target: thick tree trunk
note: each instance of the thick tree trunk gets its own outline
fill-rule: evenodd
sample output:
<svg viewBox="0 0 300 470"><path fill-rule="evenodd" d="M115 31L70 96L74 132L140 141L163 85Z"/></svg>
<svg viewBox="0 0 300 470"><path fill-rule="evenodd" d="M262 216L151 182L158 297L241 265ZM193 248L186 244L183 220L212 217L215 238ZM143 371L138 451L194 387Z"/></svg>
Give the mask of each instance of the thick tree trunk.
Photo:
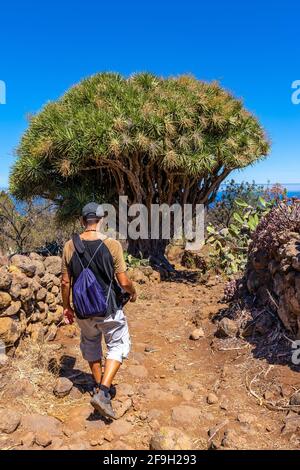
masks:
<svg viewBox="0 0 300 470"><path fill-rule="evenodd" d="M133 256L142 259L149 259L150 263L153 267L164 269L170 272L174 271L174 269L165 256L165 251L166 247L169 242L168 240L136 239L138 240L128 239L128 252Z"/></svg>

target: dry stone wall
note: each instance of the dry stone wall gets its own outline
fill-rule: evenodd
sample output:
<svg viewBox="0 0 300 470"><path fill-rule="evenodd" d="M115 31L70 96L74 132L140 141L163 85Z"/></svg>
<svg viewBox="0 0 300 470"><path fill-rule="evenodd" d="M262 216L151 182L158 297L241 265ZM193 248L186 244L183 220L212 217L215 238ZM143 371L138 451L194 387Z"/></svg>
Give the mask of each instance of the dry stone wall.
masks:
<svg viewBox="0 0 300 470"><path fill-rule="evenodd" d="M255 294L259 303L277 312L286 329L296 336L300 337L300 237L299 233L291 232L281 233L280 240L280 245L272 255L268 256L263 252L258 251L252 254L250 258L247 273L247 287L251 294Z"/></svg>
<svg viewBox="0 0 300 470"><path fill-rule="evenodd" d="M54 339L58 326L63 321L63 310L60 290L61 258L57 256L51 256L44 258L33 252L30 256L18 255L13 256L10 260L2 258L2 265L0 269L0 340L8 351L17 344L21 337L29 336L35 341L47 338Z"/></svg>
<svg viewBox="0 0 300 470"><path fill-rule="evenodd" d="M13 350L21 338L30 337L33 341L54 340L56 335L58 326L63 323L63 312L60 288L61 279L61 258L57 256L44 257L32 252L29 256L15 255L10 260L5 257L0 258L0 355L1 351L1 345L5 345L6 352ZM128 269L128 276L137 284L142 284L154 282L160 282L160 274L149 266L142 266Z"/></svg>

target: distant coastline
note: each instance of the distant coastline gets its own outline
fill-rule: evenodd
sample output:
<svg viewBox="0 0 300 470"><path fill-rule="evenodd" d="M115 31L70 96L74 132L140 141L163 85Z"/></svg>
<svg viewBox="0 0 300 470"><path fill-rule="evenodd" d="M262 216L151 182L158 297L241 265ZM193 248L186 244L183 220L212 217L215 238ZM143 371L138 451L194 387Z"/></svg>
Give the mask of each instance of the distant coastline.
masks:
<svg viewBox="0 0 300 470"><path fill-rule="evenodd" d="M287 190L287 196L290 198L299 198L300 200L300 183L286 183L288 184L278 183ZM224 182L226 183L222 183L219 189L217 197L218 201L222 195L226 190L226 188L229 183L230 182ZM258 187L263 187L263 189L273 188L271 187L274 186L274 183L257 183L253 183ZM0 187L0 191L6 191L9 189L6 187ZM238 183L236 184L240 184L242 183Z"/></svg>

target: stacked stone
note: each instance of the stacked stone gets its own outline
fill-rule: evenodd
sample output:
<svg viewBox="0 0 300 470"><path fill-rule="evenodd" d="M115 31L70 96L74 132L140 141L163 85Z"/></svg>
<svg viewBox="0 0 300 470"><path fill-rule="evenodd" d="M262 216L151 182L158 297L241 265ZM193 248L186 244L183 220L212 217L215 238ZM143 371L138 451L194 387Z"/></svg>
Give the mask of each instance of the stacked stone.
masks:
<svg viewBox="0 0 300 470"><path fill-rule="evenodd" d="M281 235L280 240L280 245L271 256L262 251L253 253L250 258L247 271L247 286L250 293L255 294L261 305L267 305L278 313L278 315L286 328L296 336L300 337L300 237L299 233L291 232L286 232Z"/></svg>
<svg viewBox="0 0 300 470"><path fill-rule="evenodd" d="M156 283L161 281L161 277L159 272L154 270L151 266L141 266L133 268L129 268L127 272L128 277L134 282L138 284Z"/></svg>
<svg viewBox="0 0 300 470"><path fill-rule="evenodd" d="M63 319L63 310L60 290L61 258L57 256L51 256L44 258L33 252L29 256L15 255L0 267L0 344L5 345L6 349L13 348L21 337L30 336L33 341L41 341L45 338L54 339L57 330L57 326Z"/></svg>

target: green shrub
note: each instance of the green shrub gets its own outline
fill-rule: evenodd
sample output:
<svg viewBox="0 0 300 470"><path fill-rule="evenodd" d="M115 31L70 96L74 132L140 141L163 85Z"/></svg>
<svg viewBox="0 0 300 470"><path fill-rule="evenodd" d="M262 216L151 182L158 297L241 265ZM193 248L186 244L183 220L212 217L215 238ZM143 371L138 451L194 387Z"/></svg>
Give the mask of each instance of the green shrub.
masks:
<svg viewBox="0 0 300 470"><path fill-rule="evenodd" d="M140 259L133 256L126 251L125 250L124 255L125 261L128 267L133 267L131 268L142 266L149 266L149 260L147 259Z"/></svg>
<svg viewBox="0 0 300 470"><path fill-rule="evenodd" d="M240 184L236 183L233 179L227 183L225 189L222 193L221 198L212 206L209 209L207 217L208 222L219 229L227 227L234 222L233 216L237 209L235 201L237 200L241 200L253 207L259 206L259 198L263 196L266 199L270 199L264 196L264 190L263 186L257 185L254 183L243 182Z"/></svg>
<svg viewBox="0 0 300 470"><path fill-rule="evenodd" d="M262 217L268 213L273 203L265 201L262 197L259 197L258 203L255 207L240 199L235 199L235 205L236 209L232 216L232 222L226 227L220 229L211 224L207 226L208 237L206 243L212 245L212 250L210 254L212 266L217 266L228 275L236 274L244 269L247 261L247 256L251 239L251 235L256 229Z"/></svg>

